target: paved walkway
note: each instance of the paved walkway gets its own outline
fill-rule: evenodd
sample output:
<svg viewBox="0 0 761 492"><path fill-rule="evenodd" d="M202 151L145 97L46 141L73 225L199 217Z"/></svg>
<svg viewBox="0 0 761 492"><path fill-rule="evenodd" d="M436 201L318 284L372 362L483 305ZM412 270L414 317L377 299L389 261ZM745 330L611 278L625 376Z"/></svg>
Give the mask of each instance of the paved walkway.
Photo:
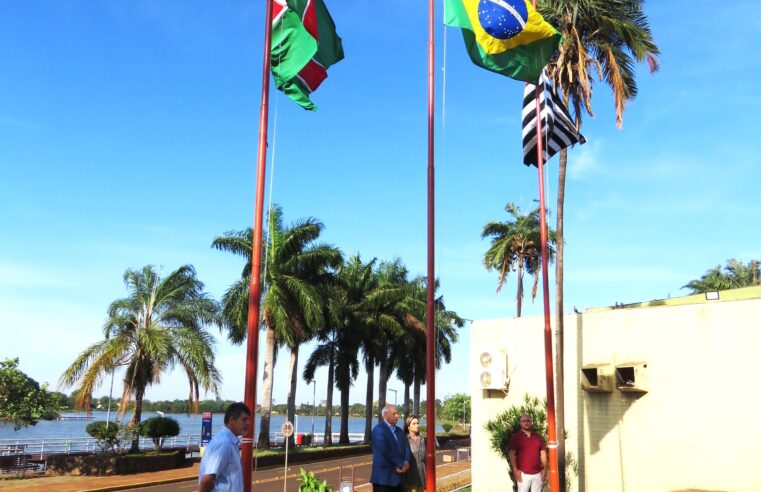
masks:
<svg viewBox="0 0 761 492"><path fill-rule="evenodd" d="M18 492L77 492L102 492L131 489L142 487L152 487L183 482L183 489L190 490L188 482L197 480L198 472L198 462L191 466L183 468L156 472L151 472L129 475L97 477L75 476L60 476L11 479L0 480L0 490ZM470 461L465 460L457 462L441 462L445 453L440 452L437 469L438 491L446 491L453 490L459 486L470 483ZM324 471L332 470L331 461L316 464ZM299 466L309 469L313 467L306 464L294 466L296 476ZM357 485L357 491L370 490L368 486ZM295 478L291 476L292 470L289 466L289 482L296 483ZM372 457L368 455L358 458L370 463ZM282 485L282 474L279 479Z"/></svg>

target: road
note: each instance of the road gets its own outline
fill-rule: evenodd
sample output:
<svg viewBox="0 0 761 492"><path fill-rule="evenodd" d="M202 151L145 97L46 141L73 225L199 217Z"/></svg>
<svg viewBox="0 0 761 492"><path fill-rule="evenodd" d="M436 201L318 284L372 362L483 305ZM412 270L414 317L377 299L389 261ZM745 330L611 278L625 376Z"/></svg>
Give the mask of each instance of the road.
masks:
<svg viewBox="0 0 761 492"><path fill-rule="evenodd" d="M314 472L320 480L325 480L336 489L341 479L351 481L353 472L354 478L355 490L366 492L372 491L369 482L371 470L372 458L371 454L359 456L288 466L287 480L285 490L283 482L283 467L279 467L259 470L254 473L254 491L261 492L298 491L298 480L300 468ZM437 452L437 480L451 474L458 473L464 468L469 468L469 463L466 467L463 462L455 463L455 450L443 450ZM198 488L195 480L163 485L128 489L143 492L193 492Z"/></svg>

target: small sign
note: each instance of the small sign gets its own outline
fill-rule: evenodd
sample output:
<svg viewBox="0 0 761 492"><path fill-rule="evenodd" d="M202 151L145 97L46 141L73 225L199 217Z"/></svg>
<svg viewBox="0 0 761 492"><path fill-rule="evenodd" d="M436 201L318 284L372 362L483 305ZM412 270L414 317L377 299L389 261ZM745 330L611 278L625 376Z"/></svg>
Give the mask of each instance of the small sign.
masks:
<svg viewBox="0 0 761 492"><path fill-rule="evenodd" d="M202 415L201 443L201 446L204 447L209 443L212 437L212 412L204 412Z"/></svg>
<svg viewBox="0 0 761 492"><path fill-rule="evenodd" d="M287 438L293 435L294 429L294 428L293 424L289 421L285 421L281 427L281 431L286 438Z"/></svg>

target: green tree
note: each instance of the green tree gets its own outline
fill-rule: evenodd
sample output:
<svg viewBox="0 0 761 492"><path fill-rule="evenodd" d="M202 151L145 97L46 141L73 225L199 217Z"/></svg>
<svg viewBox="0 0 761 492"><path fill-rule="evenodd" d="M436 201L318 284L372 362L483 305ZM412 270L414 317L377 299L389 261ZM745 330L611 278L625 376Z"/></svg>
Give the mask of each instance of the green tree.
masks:
<svg viewBox="0 0 761 492"><path fill-rule="evenodd" d="M381 409L385 404L387 380L389 376L389 340L404 334L404 315L403 302L408 294L407 270L399 258L392 261L381 262L375 266L369 284L366 289L364 301L356 305L355 317L361 319L361 346L367 379L366 388L364 442L370 442L374 414L380 418ZM379 390L379 398L376 402L373 397L375 385L374 373L376 365L380 366L378 386Z"/></svg>
<svg viewBox="0 0 761 492"><path fill-rule="evenodd" d="M108 307L108 318L103 328L105 339L92 344L82 352L62 375L59 382L62 387L76 387L77 405L89 411L93 391L105 376L117 367L124 367L123 392L119 408L119 415L125 414L133 397L135 404L129 425L133 432L132 450L137 452L144 395L147 387L158 382L162 374L176 367L183 369L189 384L188 411L197 411L200 389L216 393L221 377L215 366L214 337L205 330L206 325L219 323L217 303L205 293L203 283L199 281L192 266L184 265L162 279L151 265L138 270L126 270L123 281L129 292L127 297L115 301Z"/></svg>
<svg viewBox="0 0 761 492"><path fill-rule="evenodd" d="M364 264L358 254L350 259L339 272L337 277L343 294L338 303L339 334L338 343L339 349L336 360L336 386L341 393L341 425L339 443L349 444L348 427L348 419L350 411L349 396L350 389L359 372L359 351L366 339L373 331L377 318L375 297L380 287L378 275L375 270L376 258Z"/></svg>
<svg viewBox="0 0 761 492"><path fill-rule="evenodd" d="M484 429L489 433L489 447L508 462L509 474L513 484L513 490L517 490L517 484L513 471L510 467L508 452L508 444L512 435L520 430L520 417L524 414L528 414L532 422L533 430L539 434L547 443L547 401L525 394L523 404L512 406L484 424ZM575 459L571 453L567 453L565 459L567 465L564 483L569 484L569 478L576 474L577 466ZM570 489L567 485L565 490Z"/></svg>
<svg viewBox="0 0 761 492"><path fill-rule="evenodd" d="M56 418L59 408L60 394L47 391L47 385L41 385L18 369L19 358L7 359L0 362L0 421L12 422L15 430L31 425L35 425L39 420L48 420Z"/></svg>
<svg viewBox="0 0 761 492"><path fill-rule="evenodd" d="M283 225L281 208L276 206L270 211L263 265L264 290L262 304L262 321L265 328L265 348L263 378L263 400L261 412L258 447L269 448L269 427L272 404L273 372L277 345L284 344L291 348L291 387L289 402L289 413L295 410L295 385L297 374L299 345L310 338L324 323L324 298L320 290L321 278L330 270L339 266L342 260L341 251L330 245L315 243L323 229L322 223L312 218L301 220L287 227ZM253 232L250 228L243 231L229 232L213 240L212 248L243 256L247 259L240 279L225 292L222 301L222 316L231 342L239 344L246 340L248 304L248 291L252 266L252 244Z"/></svg>
<svg viewBox="0 0 761 492"><path fill-rule="evenodd" d="M96 421L88 424L85 430L87 434L94 438L102 451L111 450L113 451L120 442L120 433L121 427L117 422L109 421Z"/></svg>
<svg viewBox="0 0 761 492"><path fill-rule="evenodd" d="M165 438L178 436L180 432L180 426L176 419L169 417L159 416L148 419L141 424L140 429L140 434L144 437L150 438L153 441L156 454L158 454L164 442Z"/></svg>
<svg viewBox="0 0 761 492"><path fill-rule="evenodd" d="M354 417L358 417L364 415L365 407L365 405L360 403L355 403L350 406L350 415Z"/></svg>
<svg viewBox="0 0 761 492"><path fill-rule="evenodd" d="M470 421L471 405L471 400L470 396L462 393L458 393L450 396L445 399L441 413L441 417L445 419L459 421L464 423Z"/></svg>
<svg viewBox="0 0 761 492"><path fill-rule="evenodd" d="M723 290L760 285L761 273L758 260L751 260L746 264L734 258L727 261L724 269L719 265L709 270L698 279L692 280L682 287L690 289L692 294Z"/></svg>
<svg viewBox="0 0 761 492"><path fill-rule="evenodd" d="M358 354L363 334L367 332L367 313L365 306L368 295L377 284L377 279L374 274L375 259L367 263L363 263L359 255L355 254L346 261L324 291L328 293L326 325L319 335L320 342L306 364L303 377L309 382L313 379L316 367L328 365L328 384L327 407L332 408L332 384L341 392L341 423L339 443L349 444L348 419L350 411L349 398L349 391L359 372ZM325 443L333 442L330 434L331 424L326 415L325 434Z"/></svg>
<svg viewBox="0 0 761 492"><path fill-rule="evenodd" d="M517 271L517 317L521 316L524 293L523 288L524 272L535 277L534 284L532 290L532 300L536 295L539 275L541 271L541 237L539 208L524 216L514 203L508 203L505 209L509 215L508 220L503 222L493 221L486 224L482 232L482 238L491 238L491 245L484 255L483 262L488 271L497 270L499 274L497 293L501 290L509 271ZM552 261L554 255L555 233L550 229L548 233L548 263Z"/></svg>
<svg viewBox="0 0 761 492"><path fill-rule="evenodd" d="M60 392L53 392L54 398L55 396L57 407L58 405L59 410L66 410L70 409L74 407L74 402L69 396L64 393Z"/></svg>
<svg viewBox="0 0 761 492"><path fill-rule="evenodd" d="M657 56L660 52L654 41L644 8L644 0L539 0L536 7L546 20L560 31L563 37L557 56L549 65L549 73L557 89L561 90L566 104L573 112L577 129L582 127L582 110L592 115L592 90L594 74L612 90L615 109L617 126L622 127L625 105L636 97L638 90L636 79L636 63L647 62L651 72L658 70ZM563 328L564 216L564 201L568 150L562 149L559 160L556 226L557 235L556 288L556 367L557 383L556 390L560 476L563 481L564 433L564 388L563 384L564 332Z"/></svg>
<svg viewBox="0 0 761 492"><path fill-rule="evenodd" d="M427 367L426 319L427 281L426 277L418 277L409 284L411 295L417 302L406 305L410 311L408 316L420 321L420 325L414 324L408 325L402 336L396 338L392 346L392 353L391 358L396 369L398 378L403 382L405 388L403 399L404 415L409 415L410 385L413 385L412 413L419 415L421 385L426 383ZM463 327L463 320L453 311L447 309L442 296L437 296L439 285L438 278L435 283L434 293L436 342L435 367L440 370L442 363L451 363L452 347L458 340L457 328Z"/></svg>
<svg viewBox="0 0 761 492"><path fill-rule="evenodd" d="M381 412L387 401L387 383L397 366L400 359L394 355L393 341L397 340L407 332L424 332L425 326L423 315L424 308L419 297L415 296L415 290L410 280L408 271L399 258L391 262L382 262L378 270L379 280L379 288L375 296L368 299L367 306L374 310L375 314L369 323L369 329L366 335L365 349L371 351L372 357L377 363L379 367L378 396L378 407L376 417L379 422L382 418Z"/></svg>

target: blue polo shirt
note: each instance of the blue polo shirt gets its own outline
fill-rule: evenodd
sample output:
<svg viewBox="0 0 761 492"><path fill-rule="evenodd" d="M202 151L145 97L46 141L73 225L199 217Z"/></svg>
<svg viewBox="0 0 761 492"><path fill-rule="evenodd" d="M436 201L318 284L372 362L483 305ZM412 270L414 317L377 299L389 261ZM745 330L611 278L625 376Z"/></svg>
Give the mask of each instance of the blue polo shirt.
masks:
<svg viewBox="0 0 761 492"><path fill-rule="evenodd" d="M241 492L243 488L243 478L239 448L239 439L226 427L213 437L205 450L199 468L199 482L204 475L216 475L213 491L218 492Z"/></svg>

